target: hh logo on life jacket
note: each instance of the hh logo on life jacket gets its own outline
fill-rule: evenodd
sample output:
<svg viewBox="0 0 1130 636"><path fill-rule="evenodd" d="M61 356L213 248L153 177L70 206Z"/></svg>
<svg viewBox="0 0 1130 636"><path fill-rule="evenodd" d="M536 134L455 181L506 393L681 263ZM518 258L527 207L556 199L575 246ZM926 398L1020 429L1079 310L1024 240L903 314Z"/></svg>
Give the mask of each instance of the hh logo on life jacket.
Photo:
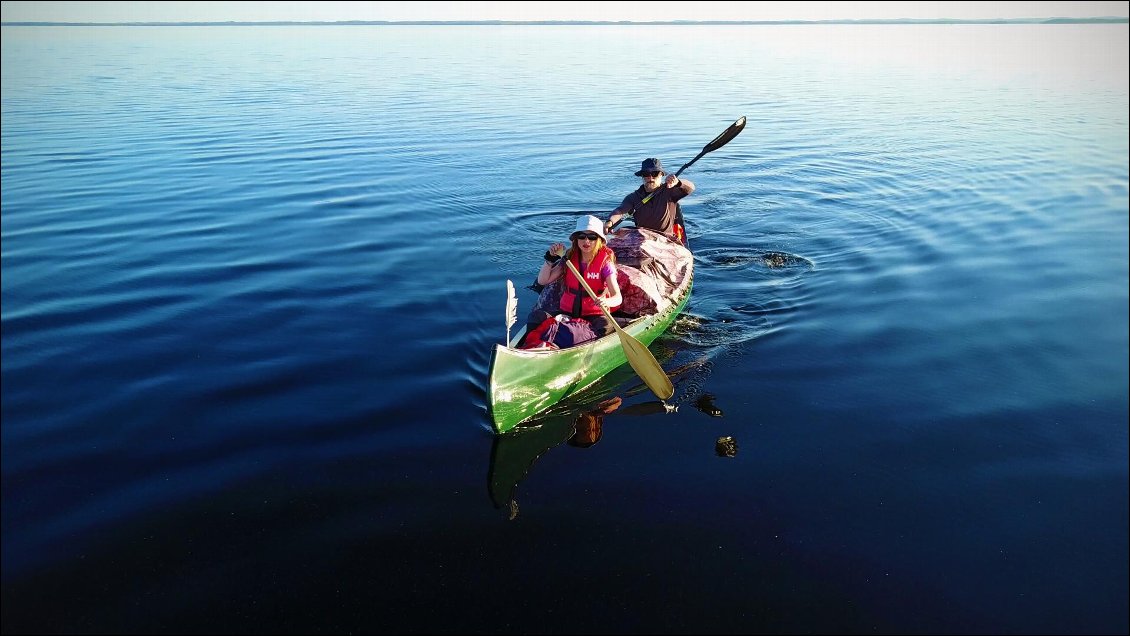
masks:
<svg viewBox="0 0 1130 636"><path fill-rule="evenodd" d="M584 276L587 280L591 280L595 281L600 279L600 272L586 272Z"/></svg>

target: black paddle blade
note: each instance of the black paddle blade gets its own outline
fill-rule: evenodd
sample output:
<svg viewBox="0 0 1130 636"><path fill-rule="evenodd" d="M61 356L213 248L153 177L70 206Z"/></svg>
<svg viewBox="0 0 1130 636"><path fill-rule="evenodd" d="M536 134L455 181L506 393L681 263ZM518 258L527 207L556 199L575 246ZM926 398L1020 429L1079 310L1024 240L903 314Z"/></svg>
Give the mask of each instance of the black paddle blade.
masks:
<svg viewBox="0 0 1130 636"><path fill-rule="evenodd" d="M704 155L720 148L737 136L744 129L746 122L746 117L742 116L729 127L704 147L700 153L689 162L681 167L675 174L676 177L680 176L682 172L693 164Z"/></svg>
<svg viewBox="0 0 1130 636"><path fill-rule="evenodd" d="M736 137L744 128L746 124L746 117L742 116L737 120L726 130L705 146L702 152L703 154L714 151L723 146Z"/></svg>

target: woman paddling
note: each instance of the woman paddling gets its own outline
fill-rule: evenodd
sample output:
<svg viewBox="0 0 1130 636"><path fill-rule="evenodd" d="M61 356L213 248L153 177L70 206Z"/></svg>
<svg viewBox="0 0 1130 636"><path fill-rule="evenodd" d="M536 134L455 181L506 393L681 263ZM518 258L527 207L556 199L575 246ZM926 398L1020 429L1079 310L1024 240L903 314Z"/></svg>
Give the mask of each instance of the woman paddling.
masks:
<svg viewBox="0 0 1130 636"><path fill-rule="evenodd" d="M570 235L571 247L567 251L562 243L553 243L545 255L545 261L538 273L537 284L545 286L563 277L563 291L558 308L554 311L534 310L527 319L527 332L532 335L546 319L565 314L572 318L583 318L588 321L597 337L613 333L615 328L602 312L601 304L611 312L617 310L623 301L617 279L614 252L607 246L602 224L597 217L589 215L579 219L575 231ZM600 305L587 295L577 279L563 264L564 259L570 260L599 299Z"/></svg>

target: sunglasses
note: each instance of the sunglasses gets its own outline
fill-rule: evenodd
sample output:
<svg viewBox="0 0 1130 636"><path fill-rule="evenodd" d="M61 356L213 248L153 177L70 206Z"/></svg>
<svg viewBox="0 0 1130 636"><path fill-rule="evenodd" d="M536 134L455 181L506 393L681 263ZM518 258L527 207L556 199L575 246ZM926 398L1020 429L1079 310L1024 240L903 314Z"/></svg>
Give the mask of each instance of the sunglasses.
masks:
<svg viewBox="0 0 1130 636"><path fill-rule="evenodd" d="M595 241L601 238L597 234L593 233L585 233L576 235L576 240L582 240Z"/></svg>
<svg viewBox="0 0 1130 636"><path fill-rule="evenodd" d="M648 172L643 172L642 171L641 176L646 177L657 177L659 176L663 173L659 171L646 171Z"/></svg>

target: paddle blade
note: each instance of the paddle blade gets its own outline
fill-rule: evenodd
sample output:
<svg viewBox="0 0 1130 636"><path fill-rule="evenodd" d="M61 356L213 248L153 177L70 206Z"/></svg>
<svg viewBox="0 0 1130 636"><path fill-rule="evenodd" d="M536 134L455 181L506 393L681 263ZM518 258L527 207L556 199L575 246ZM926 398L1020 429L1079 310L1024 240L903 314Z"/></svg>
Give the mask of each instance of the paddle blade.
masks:
<svg viewBox="0 0 1130 636"><path fill-rule="evenodd" d="M513 284L511 280L507 278L507 288L508 296L506 306L506 343L509 348L510 336L511 328L517 320L517 301Z"/></svg>
<svg viewBox="0 0 1130 636"><path fill-rule="evenodd" d="M628 362L652 392L662 400L670 399L674 393L673 385L661 366L646 346L621 329L617 329L618 334Z"/></svg>
<svg viewBox="0 0 1130 636"><path fill-rule="evenodd" d="M703 150L703 154L717 150L736 137L744 128L746 124L746 117L742 116L737 120L726 130L705 146Z"/></svg>
<svg viewBox="0 0 1130 636"><path fill-rule="evenodd" d="M746 117L742 116L729 127L704 147L702 151L689 162L681 167L675 174L676 177L680 176L682 172L695 163L702 157L708 153L720 148L733 139L743 130L746 124ZM654 194L654 193L644 200L645 204Z"/></svg>
<svg viewBox="0 0 1130 636"><path fill-rule="evenodd" d="M517 320L517 302L514 285L509 278L507 281L507 288L508 296L506 306L506 326L508 330Z"/></svg>

